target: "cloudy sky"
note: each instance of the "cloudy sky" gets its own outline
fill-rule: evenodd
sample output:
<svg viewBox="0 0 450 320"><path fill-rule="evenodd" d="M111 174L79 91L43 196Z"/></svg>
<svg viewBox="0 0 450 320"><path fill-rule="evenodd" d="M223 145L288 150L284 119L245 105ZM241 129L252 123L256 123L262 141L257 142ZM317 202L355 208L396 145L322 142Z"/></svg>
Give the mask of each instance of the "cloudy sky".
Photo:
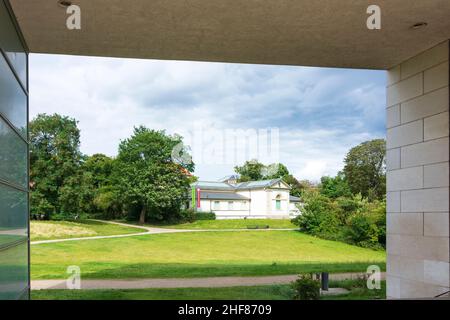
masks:
<svg viewBox="0 0 450 320"><path fill-rule="evenodd" d="M134 126L143 125L153 129L164 129L171 134L177 133L183 135L187 144L191 147L196 168L195 174L203 180L216 180L233 172L233 166L248 158L254 158L252 133L256 133L258 144L265 139L263 132L268 132L272 148L266 157L258 150L255 156L267 161L280 159L298 179L319 180L322 175L333 175L342 169L344 157L349 148L369 139L384 137L385 115L385 72L376 71L236 64L152 60L118 59L30 54L30 118L40 113L57 113L78 119L81 132L81 151L87 154L102 153L112 156L117 154L118 143L131 135ZM244 133L251 137L242 141L234 140L234 158L227 157L231 150L219 143L228 137L230 132L238 135Z"/></svg>

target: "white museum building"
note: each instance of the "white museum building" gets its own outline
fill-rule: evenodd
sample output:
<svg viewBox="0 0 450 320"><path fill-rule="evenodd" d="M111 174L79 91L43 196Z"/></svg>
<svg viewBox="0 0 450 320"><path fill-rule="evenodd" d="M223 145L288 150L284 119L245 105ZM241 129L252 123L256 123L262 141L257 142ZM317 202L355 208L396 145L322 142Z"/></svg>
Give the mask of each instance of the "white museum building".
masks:
<svg viewBox="0 0 450 320"><path fill-rule="evenodd" d="M191 185L196 190L194 203L190 202L190 208L195 204L196 210L215 213L217 219L240 219L272 218L285 219L292 218L300 214L301 203L300 198L290 195L290 187L280 179L241 182L237 182L235 176L230 176L216 182L204 181L200 181L196 182Z"/></svg>

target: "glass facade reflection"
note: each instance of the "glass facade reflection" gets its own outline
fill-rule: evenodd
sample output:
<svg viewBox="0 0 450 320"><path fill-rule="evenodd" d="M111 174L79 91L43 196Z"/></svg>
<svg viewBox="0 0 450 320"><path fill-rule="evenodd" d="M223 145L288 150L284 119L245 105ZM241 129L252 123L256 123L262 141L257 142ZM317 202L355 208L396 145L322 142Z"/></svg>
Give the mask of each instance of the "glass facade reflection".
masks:
<svg viewBox="0 0 450 320"><path fill-rule="evenodd" d="M11 20L11 16L6 9L5 3L1 0L0 3L0 46L3 52L8 58L9 62L12 64L14 71L18 76L21 83L24 87L27 87L27 63L28 61L27 54L24 49L21 41L16 31L13 21Z"/></svg>
<svg viewBox="0 0 450 320"><path fill-rule="evenodd" d="M29 218L28 183L28 142L27 133L28 111L27 70L27 54L23 46L18 33L3 0L0 0L0 299L29 299Z"/></svg>
<svg viewBox="0 0 450 320"><path fill-rule="evenodd" d="M0 111L22 135L26 139L27 110L27 97L21 86L17 86L14 75L5 60L1 58L0 63L0 74L2 75L0 78L0 96L1 98Z"/></svg>

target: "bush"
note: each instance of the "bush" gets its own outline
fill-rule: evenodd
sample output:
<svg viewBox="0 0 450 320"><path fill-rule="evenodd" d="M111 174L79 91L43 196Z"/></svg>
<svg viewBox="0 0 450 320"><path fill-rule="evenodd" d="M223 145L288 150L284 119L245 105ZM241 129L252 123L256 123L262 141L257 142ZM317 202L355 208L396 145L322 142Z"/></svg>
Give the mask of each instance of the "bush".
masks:
<svg viewBox="0 0 450 320"><path fill-rule="evenodd" d="M379 247L378 238L379 231L377 226L367 214L359 214L351 217L346 228L344 232L346 239L351 243L359 246L366 247L373 247L371 248Z"/></svg>
<svg viewBox="0 0 450 320"><path fill-rule="evenodd" d="M173 222L177 223L187 222L191 223L198 220L215 220L216 216L214 212L204 212L196 211L192 209L184 209L186 210L181 210L179 216L179 220L177 221L173 221Z"/></svg>
<svg viewBox="0 0 450 320"><path fill-rule="evenodd" d="M215 220L216 218L216 216L214 212L196 212L195 217L196 220Z"/></svg>
<svg viewBox="0 0 450 320"><path fill-rule="evenodd" d="M294 300L320 300L320 281L314 280L312 274L308 275L300 275L298 279L292 283L293 290L295 291Z"/></svg>
<svg viewBox="0 0 450 320"><path fill-rule="evenodd" d="M365 204L363 209L359 213L352 216L349 220L346 228L344 232L348 242L364 247L377 248L381 248L385 247L386 241L386 213L385 201L373 201L375 202Z"/></svg>
<svg viewBox="0 0 450 320"><path fill-rule="evenodd" d="M303 213L291 221L298 226L300 230L306 233L327 239L342 241L363 247L378 249L384 248L386 243L386 211L385 200L380 201L376 200L371 202L359 195L348 197L340 197L335 199L331 199L316 191L309 191L304 193L303 198L304 202Z"/></svg>
<svg viewBox="0 0 450 320"><path fill-rule="evenodd" d="M302 214L292 220L294 224L298 225L300 230L310 234L316 235L321 237L334 239L338 231L339 222L336 216L336 205L328 198L315 191L309 193L304 195L305 204L302 211Z"/></svg>
<svg viewBox="0 0 450 320"><path fill-rule="evenodd" d="M179 214L179 221L176 222L189 222L191 223L195 221L196 219L196 212L192 209L183 209L185 210L181 210Z"/></svg>

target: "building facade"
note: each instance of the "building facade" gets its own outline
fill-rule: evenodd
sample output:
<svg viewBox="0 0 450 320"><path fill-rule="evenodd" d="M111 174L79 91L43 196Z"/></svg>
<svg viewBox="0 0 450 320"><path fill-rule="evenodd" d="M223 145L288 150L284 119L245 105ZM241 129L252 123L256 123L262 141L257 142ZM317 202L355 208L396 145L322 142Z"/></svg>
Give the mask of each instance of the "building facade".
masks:
<svg viewBox="0 0 450 320"><path fill-rule="evenodd" d="M197 190L194 208L199 211L214 212L217 219L253 219L260 218L283 219L292 218L300 214L300 198L296 197L290 195L290 187L280 179L275 179L271 180L267 180L243 182L237 182L233 180L214 182L198 181L191 186ZM200 196L200 201L197 197Z"/></svg>
<svg viewBox="0 0 450 320"><path fill-rule="evenodd" d="M10 11L3 1L0 1L0 299L25 299L29 297L29 267L28 200L28 150L27 133L28 111L28 58Z"/></svg>
<svg viewBox="0 0 450 320"><path fill-rule="evenodd" d="M449 291L450 281L449 198L449 41L446 41L388 70L387 102L387 296L393 298L411 298L434 297Z"/></svg>

